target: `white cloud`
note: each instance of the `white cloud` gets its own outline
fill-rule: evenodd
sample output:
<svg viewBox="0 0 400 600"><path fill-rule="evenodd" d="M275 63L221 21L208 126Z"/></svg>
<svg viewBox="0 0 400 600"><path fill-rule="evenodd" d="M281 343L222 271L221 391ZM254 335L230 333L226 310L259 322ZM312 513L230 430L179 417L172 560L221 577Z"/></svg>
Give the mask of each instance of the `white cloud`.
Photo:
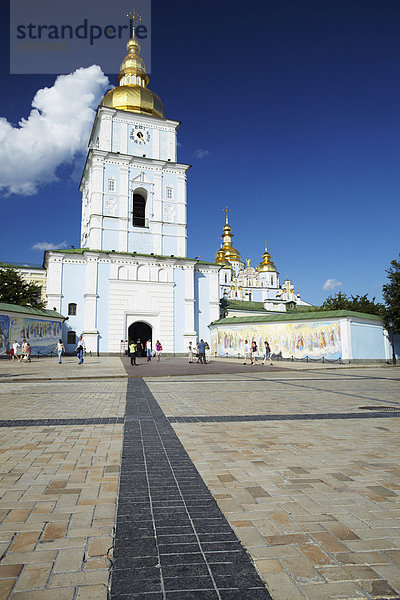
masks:
<svg viewBox="0 0 400 600"><path fill-rule="evenodd" d="M195 157L201 159L209 155L209 151L207 150L199 149L195 151Z"/></svg>
<svg viewBox="0 0 400 600"><path fill-rule="evenodd" d="M62 163L71 163L78 154L85 152L96 108L108 86L108 79L97 65L86 68L81 68L70 74L58 76L52 87L38 90L32 102L32 109L28 119L22 118L16 128L3 117L0 117L0 191L4 194L19 194L27 196L35 194L41 186L57 179L56 170Z"/></svg>
<svg viewBox="0 0 400 600"><path fill-rule="evenodd" d="M342 285L342 282L333 278L331 279L327 279L323 285L323 290L332 290Z"/></svg>
<svg viewBox="0 0 400 600"><path fill-rule="evenodd" d="M67 244L68 245L66 241L64 241L58 244L56 244L44 241L42 242L38 242L32 245L32 249L35 250L51 250L62 249L67 248Z"/></svg>

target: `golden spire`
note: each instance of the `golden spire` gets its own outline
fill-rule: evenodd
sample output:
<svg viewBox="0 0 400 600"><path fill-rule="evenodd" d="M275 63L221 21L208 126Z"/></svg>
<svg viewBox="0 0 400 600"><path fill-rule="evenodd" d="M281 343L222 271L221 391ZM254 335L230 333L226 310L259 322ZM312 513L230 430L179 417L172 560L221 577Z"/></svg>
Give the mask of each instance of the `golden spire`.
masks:
<svg viewBox="0 0 400 600"><path fill-rule="evenodd" d="M262 256L263 260L262 261L257 269L258 272L277 272L277 270L274 264L271 260L271 256L268 252L267 247L267 243L265 240L265 250Z"/></svg>
<svg viewBox="0 0 400 600"><path fill-rule="evenodd" d="M226 220L222 235L221 237L222 243L220 250L216 253L215 260L219 265L226 261L233 262L231 261L241 262L240 253L234 248L232 244L232 240L233 236L231 228L228 221L228 214L231 210L225 207L224 211L226 214Z"/></svg>
<svg viewBox="0 0 400 600"><path fill-rule="evenodd" d="M146 114L161 118L164 118L164 109L161 101L159 97L147 88L149 81L144 62L140 55L140 45L138 41L135 37L135 29L136 23L142 20L140 16L134 10L126 15L130 20L132 24L132 36L126 44L127 54L121 64L119 73L117 77L119 85L108 92L103 99L101 105L117 109Z"/></svg>

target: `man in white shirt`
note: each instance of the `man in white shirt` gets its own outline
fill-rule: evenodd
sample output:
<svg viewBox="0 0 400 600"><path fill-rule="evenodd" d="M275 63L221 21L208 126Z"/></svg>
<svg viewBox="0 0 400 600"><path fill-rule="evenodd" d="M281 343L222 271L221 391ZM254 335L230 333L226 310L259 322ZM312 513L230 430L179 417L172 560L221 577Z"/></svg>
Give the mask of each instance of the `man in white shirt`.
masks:
<svg viewBox="0 0 400 600"><path fill-rule="evenodd" d="M246 365L247 363L247 359L251 360L250 359L250 346L248 340L245 340L244 345L244 354L245 362L242 364Z"/></svg>

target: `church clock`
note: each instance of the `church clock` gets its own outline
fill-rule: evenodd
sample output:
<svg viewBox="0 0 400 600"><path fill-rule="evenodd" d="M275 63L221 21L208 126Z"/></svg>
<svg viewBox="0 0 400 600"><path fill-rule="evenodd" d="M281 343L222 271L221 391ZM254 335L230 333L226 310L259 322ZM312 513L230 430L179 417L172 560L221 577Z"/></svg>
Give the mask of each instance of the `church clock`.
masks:
<svg viewBox="0 0 400 600"><path fill-rule="evenodd" d="M131 129L130 134L130 138L136 143L140 145L142 145L146 144L150 141L151 137L150 131L145 127L142 125L136 125Z"/></svg>

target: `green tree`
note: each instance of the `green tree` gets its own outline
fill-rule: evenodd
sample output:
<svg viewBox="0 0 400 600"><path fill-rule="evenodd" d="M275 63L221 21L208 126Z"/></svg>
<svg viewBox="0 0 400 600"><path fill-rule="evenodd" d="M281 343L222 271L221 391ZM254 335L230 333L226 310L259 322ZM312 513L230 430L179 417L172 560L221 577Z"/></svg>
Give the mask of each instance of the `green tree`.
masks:
<svg viewBox="0 0 400 600"><path fill-rule="evenodd" d="M383 295L386 305L386 311L385 320L386 324L392 321L394 331L398 333L400 330L400 261L395 259L391 261L391 267L386 272L388 276L388 283L384 284L382 290ZM399 254L399 258L400 260L400 252Z"/></svg>
<svg viewBox="0 0 400 600"><path fill-rule="evenodd" d="M0 268L0 302L19 305L22 306L28 306L36 308L44 308L44 304L41 300L41 289L39 285L26 282L14 268L9 267L5 268Z"/></svg>
<svg viewBox="0 0 400 600"><path fill-rule="evenodd" d="M372 298L372 300L368 298L368 293L362 296L358 295L354 296L348 296L342 292L338 292L335 296L329 296L320 307L319 310L325 311L330 310L347 310L377 315L384 317L385 313L385 309L384 305L376 302L375 297Z"/></svg>

